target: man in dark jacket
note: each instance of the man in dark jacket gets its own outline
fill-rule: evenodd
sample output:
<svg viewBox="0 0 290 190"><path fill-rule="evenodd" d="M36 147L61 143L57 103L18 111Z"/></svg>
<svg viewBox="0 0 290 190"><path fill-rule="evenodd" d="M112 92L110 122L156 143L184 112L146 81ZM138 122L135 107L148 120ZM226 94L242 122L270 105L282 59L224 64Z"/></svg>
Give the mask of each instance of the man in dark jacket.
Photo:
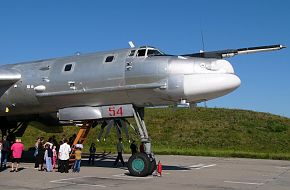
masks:
<svg viewBox="0 0 290 190"><path fill-rule="evenodd" d="M6 166L9 152L10 148L10 144L9 141L8 141L6 136L3 136L2 145L2 152L1 150L2 154L1 160L2 168L5 169L6 169Z"/></svg>
<svg viewBox="0 0 290 190"><path fill-rule="evenodd" d="M132 140L132 142L130 146L130 147L132 154L132 155L136 153L137 153L138 149L137 145L135 144L135 140Z"/></svg>

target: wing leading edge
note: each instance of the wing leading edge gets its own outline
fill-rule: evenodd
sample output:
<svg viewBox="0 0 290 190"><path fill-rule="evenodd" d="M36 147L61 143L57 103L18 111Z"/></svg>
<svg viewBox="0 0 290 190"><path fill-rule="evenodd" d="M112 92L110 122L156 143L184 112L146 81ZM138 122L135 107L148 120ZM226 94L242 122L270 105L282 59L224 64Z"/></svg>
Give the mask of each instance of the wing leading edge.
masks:
<svg viewBox="0 0 290 190"><path fill-rule="evenodd" d="M284 48L286 48L287 47L280 44L276 45L262 46L255 47L252 47L236 49L231 49L215 51L205 52L196 53L183 55L182 56L196 57L205 58L213 58L220 59L232 57L237 55L254 53L261 52L269 51L280 50Z"/></svg>

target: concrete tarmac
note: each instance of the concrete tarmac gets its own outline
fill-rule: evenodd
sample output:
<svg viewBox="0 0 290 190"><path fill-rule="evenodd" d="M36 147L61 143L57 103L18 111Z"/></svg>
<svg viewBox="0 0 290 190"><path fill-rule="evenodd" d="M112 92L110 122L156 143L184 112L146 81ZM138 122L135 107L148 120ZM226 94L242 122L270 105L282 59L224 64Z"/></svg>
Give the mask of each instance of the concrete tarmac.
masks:
<svg viewBox="0 0 290 190"><path fill-rule="evenodd" d="M114 155L106 155L108 156L97 159L94 166L90 166L86 165L84 160L80 173L66 173L38 171L34 169L32 163L21 163L22 170L18 172L9 172L11 168L0 172L0 189L3 190L53 189L60 190L79 189L101 189L105 190L109 189L144 190L152 189L165 190L175 189L184 190L190 189L191 190L221 190L248 190L252 189L271 190L290 190L290 161L267 160L253 159L225 158L208 157L186 156L157 156L157 160L161 160L163 167L163 177L150 176L146 177L135 177L129 176L126 168L113 168ZM128 154L124 157L128 160Z"/></svg>

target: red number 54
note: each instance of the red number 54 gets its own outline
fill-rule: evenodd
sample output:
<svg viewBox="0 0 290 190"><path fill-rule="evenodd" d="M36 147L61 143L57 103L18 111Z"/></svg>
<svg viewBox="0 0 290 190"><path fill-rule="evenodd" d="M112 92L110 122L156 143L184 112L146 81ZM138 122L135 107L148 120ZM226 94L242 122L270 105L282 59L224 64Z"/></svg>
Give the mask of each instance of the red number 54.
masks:
<svg viewBox="0 0 290 190"><path fill-rule="evenodd" d="M114 117L115 116L123 116L123 109L121 105L116 111L116 108L114 106L110 106L108 110L109 114L109 115Z"/></svg>

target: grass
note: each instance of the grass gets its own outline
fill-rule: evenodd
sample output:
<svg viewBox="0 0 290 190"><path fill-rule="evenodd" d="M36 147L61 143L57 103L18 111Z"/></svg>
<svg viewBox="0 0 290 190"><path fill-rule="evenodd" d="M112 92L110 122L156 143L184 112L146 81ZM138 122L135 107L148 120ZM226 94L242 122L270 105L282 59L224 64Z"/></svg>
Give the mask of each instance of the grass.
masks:
<svg viewBox="0 0 290 190"><path fill-rule="evenodd" d="M243 110L239 110L215 108L210 108L180 109L167 108L165 109L145 109L145 121L148 128L148 131L153 143L153 149L155 153L160 154L194 155L205 156L232 157L258 158L269 159L277 159L290 160L290 119L272 114ZM61 139L62 135L70 136L78 131L78 127L53 127L49 128L33 121L27 129L22 139L27 148L33 146L35 138L43 135L46 139L50 136L55 135L57 139ZM87 141L85 145L85 151L88 151L89 145L92 141L96 143L98 152L109 151L115 152L115 145L117 141L116 133L113 128L106 141L97 142L97 136L100 130L99 126L91 130ZM132 138L139 139L131 129L129 133ZM126 148L126 152L129 152L129 144L125 139L124 143Z"/></svg>

